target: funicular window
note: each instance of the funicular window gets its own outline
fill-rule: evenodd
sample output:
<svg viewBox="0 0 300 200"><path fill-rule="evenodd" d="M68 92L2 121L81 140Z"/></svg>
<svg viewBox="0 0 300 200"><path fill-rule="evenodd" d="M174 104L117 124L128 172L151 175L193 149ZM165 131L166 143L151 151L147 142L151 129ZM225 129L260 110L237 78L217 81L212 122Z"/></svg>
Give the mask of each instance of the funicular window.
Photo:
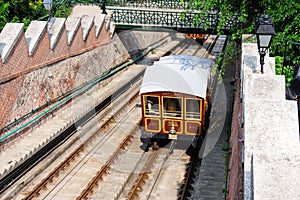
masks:
<svg viewBox="0 0 300 200"><path fill-rule="evenodd" d="M145 111L145 115L150 116L160 116L159 97L157 96L144 96L144 103L145 103L144 107Z"/></svg>
<svg viewBox="0 0 300 200"><path fill-rule="evenodd" d="M182 116L182 98L172 97L163 97L163 102L164 114L163 112L164 117L168 117L181 118Z"/></svg>
<svg viewBox="0 0 300 200"><path fill-rule="evenodd" d="M200 119L201 101L200 99L188 99L187 97L186 102L186 118L189 119L195 119L199 120Z"/></svg>

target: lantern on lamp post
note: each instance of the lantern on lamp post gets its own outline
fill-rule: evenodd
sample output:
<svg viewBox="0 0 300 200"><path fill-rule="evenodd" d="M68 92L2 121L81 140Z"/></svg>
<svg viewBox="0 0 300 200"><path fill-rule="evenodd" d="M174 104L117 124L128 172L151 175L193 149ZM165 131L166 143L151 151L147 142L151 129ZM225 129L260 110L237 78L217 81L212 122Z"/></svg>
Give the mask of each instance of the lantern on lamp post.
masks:
<svg viewBox="0 0 300 200"><path fill-rule="evenodd" d="M49 19L50 19L52 15L51 11L52 9L52 0L43 0L43 4L46 9L47 11L48 9L48 13Z"/></svg>
<svg viewBox="0 0 300 200"><path fill-rule="evenodd" d="M274 26L271 20L268 15L269 14L264 14L263 17L258 20L258 22L256 32L257 38L258 50L260 57L261 72L263 75L263 72L264 58L269 48L270 48L271 42L275 34L275 31Z"/></svg>

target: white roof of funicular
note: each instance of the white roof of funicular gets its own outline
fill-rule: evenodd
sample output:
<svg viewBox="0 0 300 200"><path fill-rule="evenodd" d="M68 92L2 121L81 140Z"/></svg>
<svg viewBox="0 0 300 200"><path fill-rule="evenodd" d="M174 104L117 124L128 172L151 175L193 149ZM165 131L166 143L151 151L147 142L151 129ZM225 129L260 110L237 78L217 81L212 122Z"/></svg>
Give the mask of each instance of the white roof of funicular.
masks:
<svg viewBox="0 0 300 200"><path fill-rule="evenodd" d="M152 92L172 92L181 93L198 96L205 99L208 85L210 82L211 72L211 68L215 63L211 60L195 56L177 55L173 55L164 57L163 57L152 65L147 67L144 76L140 91L140 95L141 94Z"/></svg>

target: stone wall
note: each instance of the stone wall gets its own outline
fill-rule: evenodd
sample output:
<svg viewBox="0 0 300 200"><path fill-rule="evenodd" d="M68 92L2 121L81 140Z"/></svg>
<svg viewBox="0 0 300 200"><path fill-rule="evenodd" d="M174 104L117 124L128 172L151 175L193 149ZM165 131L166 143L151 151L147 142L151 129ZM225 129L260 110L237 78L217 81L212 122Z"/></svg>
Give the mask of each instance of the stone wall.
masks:
<svg viewBox="0 0 300 200"><path fill-rule="evenodd" d="M241 59L236 76L236 92L231 131L228 171L227 199L243 199L247 200L258 199L299 199L300 195L299 191L300 183L299 175L300 167L300 157L298 152L300 151L297 101L286 100L285 96L285 81L284 76L275 75L275 58L265 55L264 74L261 73L260 61L256 43L248 42L256 40L254 35L244 35L242 45L242 52Z"/></svg>
<svg viewBox="0 0 300 200"><path fill-rule="evenodd" d="M0 112L0 127L23 115L39 106L72 88L75 86L84 82L79 74L81 66L84 66L90 70L81 70L85 72L90 71L97 71L97 74L102 73L107 70L108 66L112 66L118 63L124 62L129 56L123 45L113 46L109 49L114 50L116 47L120 49L116 56L107 61L105 54L99 55L99 51L104 51L103 46L114 42L119 38L111 38L111 30L107 29L107 24L112 23L108 20L105 20L105 15L99 13L92 17L84 16L84 17L52 18L48 22L42 21L32 21L25 33L23 23L7 23L0 35L0 54L1 58L0 67L0 90L1 94L0 101L1 105ZM103 59L106 59L106 66L99 65ZM57 72L66 74L57 77ZM97 68L93 64L98 65ZM85 81L89 78L85 77Z"/></svg>
<svg viewBox="0 0 300 200"><path fill-rule="evenodd" d="M0 99L0 127L4 127L7 124L39 107L47 102L59 96L76 87L104 74L111 69L131 59L133 55L128 54L128 49L139 49L143 50L160 40L169 36L169 33L157 32L153 33L146 31L132 31L122 35L122 40L114 31L114 26L110 19L109 15L102 15L100 9L93 5L94 12L91 12L91 6L76 6L76 13L74 13L66 19L62 18L51 18L48 22L40 21L32 21L25 33L23 32L24 24L15 23L8 23L0 34L0 79L0 90L1 94ZM135 41L123 44L129 34L134 37ZM90 16L86 15L80 16L80 10L89 10Z"/></svg>
<svg viewBox="0 0 300 200"><path fill-rule="evenodd" d="M298 111L296 101L286 100L285 89L285 78L281 75L275 75L275 59L266 55L263 74L261 73L259 61L259 57L256 43L246 42L253 35L245 35L242 48L241 83L242 94L241 97L243 107L241 118L244 124L243 135L243 158L244 180L244 192L243 199L247 200L256 199L270 199L274 200L289 199L300 199L300 181L299 177L300 165L300 158L299 153L300 149L299 136Z"/></svg>
<svg viewBox="0 0 300 200"><path fill-rule="evenodd" d="M101 13L93 17L84 16L83 18L74 17L62 18L51 18L48 22L40 21L32 21L24 34L24 25L19 23L7 23L0 35L0 53L2 61L0 69L0 83L11 80L19 76L40 68L74 56L78 55L96 48L101 45L110 40L110 31L102 24L109 23ZM98 31L102 33L100 34L96 32L96 26L101 27ZM96 17L101 19L96 21Z"/></svg>

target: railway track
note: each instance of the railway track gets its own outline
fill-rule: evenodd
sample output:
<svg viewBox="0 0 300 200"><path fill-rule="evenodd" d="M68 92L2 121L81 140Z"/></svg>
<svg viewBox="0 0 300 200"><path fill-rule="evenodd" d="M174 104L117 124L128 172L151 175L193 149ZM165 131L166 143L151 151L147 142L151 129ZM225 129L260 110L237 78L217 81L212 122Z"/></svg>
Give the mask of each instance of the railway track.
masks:
<svg viewBox="0 0 300 200"><path fill-rule="evenodd" d="M112 108L110 107L113 102L123 93L125 96L120 97L124 100L129 97L138 92L138 88L136 86L134 94L130 89L135 83L138 87L143 73L143 71L136 76L132 78L129 82L121 87L111 95L105 99L92 110L78 120L67 129L60 135L42 149L35 154L18 167L5 177L1 179L0 185L1 193L2 193L10 187L12 187L15 181L18 185L12 188L18 187L15 190L19 190L18 188L23 188L21 187L25 182L17 183L18 179L24 175L36 165L39 165L40 161L47 158L54 149L60 148L61 144L65 143L69 140L75 141L79 139L81 140L86 138L88 134L84 135L78 135L78 130L85 125L88 121L92 119L94 115L101 112L102 116L101 122L106 119L109 124L110 117L107 118L107 116L111 116ZM115 103L118 105L114 105L113 111L117 111L122 104ZM15 192L9 192L3 195L14 196ZM57 156L53 156L55 160ZM8 194L12 193L12 195Z"/></svg>
<svg viewBox="0 0 300 200"><path fill-rule="evenodd" d="M127 113L123 122L117 120L120 123L113 129L117 132L117 129L128 129L130 133L123 135L124 131L117 133L107 133L111 126L116 122L116 116L109 117L104 125L99 128L90 136L85 139L84 144L80 144L72 153L44 178L29 189L23 190L22 199L42 199L61 198L72 190L72 184L66 187L61 186L69 184L69 180L73 179L78 183L80 178L75 178L75 170L90 169L94 170L88 176L84 170L77 176L84 174L89 177L83 180L85 187L79 186L81 193L75 192L77 195L66 198L73 199L103 198L140 199L156 199L155 196L160 197L166 190L160 186L172 180L173 196L179 197L184 200L189 187L189 177L193 172L193 164L195 159L190 157L186 152L187 148L181 149L174 149L175 143L167 144L166 147L157 151L145 153L139 147L140 141L137 126L129 128L127 127L121 128L121 123L126 124L126 117L136 115ZM203 56L210 56L205 52L209 49L213 51L215 44L212 38L208 37L206 42L208 42L205 50L192 42L187 44L181 43L175 48L165 53L194 55ZM131 110L139 114L139 110L135 105L137 102L136 97L130 100ZM84 120L82 118L81 126L87 123L86 119L92 118L86 115ZM101 166L95 167L95 157L97 161L101 160ZM98 105L97 110L101 111L100 107L108 107L103 102L103 105ZM127 83L127 90L134 83ZM110 148L113 144L119 144L118 147ZM175 171L176 177L169 178ZM112 182L119 186L113 187L110 183ZM90 163L86 165L78 164L78 159L80 163ZM106 157L99 157L100 154L106 154ZM125 162L126 169L121 167ZM98 145L95 141L101 139ZM107 137L101 136L104 132ZM70 176L64 175L67 171ZM139 124L137 116L136 125ZM108 138L114 138L111 142ZM102 150L98 152L100 145ZM83 157L88 160L83 161ZM120 95L114 95L115 98ZM134 78L136 82L138 78ZM124 111L124 108L119 109ZM120 135L125 138L120 138ZM112 97L108 100L111 101ZM181 191L179 195L178 191Z"/></svg>
<svg viewBox="0 0 300 200"><path fill-rule="evenodd" d="M128 145L131 141L133 138L133 134L136 133L137 129L135 129L132 133L126 136L126 137L121 143L115 151L101 168L89 183L86 188L82 192L76 199L87 199L89 194L93 193L95 187L97 187L100 181L103 180L104 176L109 173L109 170L111 170L111 165L116 161L118 157L122 152Z"/></svg>
<svg viewBox="0 0 300 200"><path fill-rule="evenodd" d="M205 49L197 47L194 43L188 43L183 46L186 47L178 51L174 51L173 54L180 54L198 56L202 56L200 57L215 59L219 57L224 48L226 44L226 36L217 36L213 35L205 38L204 44ZM191 186L195 180L195 176L194 174L200 170L201 164L202 159L198 157L198 153L199 149L192 153L187 166L184 178L179 184L182 187L177 188L179 192L177 198L175 196L174 199L185 199L191 196L191 194L195 188ZM219 75L219 71L217 69L210 87L213 92L217 86L218 79ZM198 147L201 146L205 136L205 134L203 134L198 143ZM159 196L159 191L155 196ZM156 199L154 196L150 199ZM170 193L167 190L166 193Z"/></svg>
<svg viewBox="0 0 300 200"><path fill-rule="evenodd" d="M150 172L154 162L156 161L158 154L157 156L157 151L153 151L151 155L144 166L144 167L141 173L139 173L139 174L133 186L132 186L130 191L128 192L127 197L130 200L134 199L139 197L138 194L142 187L142 186L148 177L148 175Z"/></svg>
<svg viewBox="0 0 300 200"><path fill-rule="evenodd" d="M99 148L105 144L105 142L109 143L109 138L113 137L117 128L118 124L111 123L118 118L119 123L125 123L127 118L127 114L131 115L133 110L135 110L135 115L140 113L134 109L136 104L138 100L138 83L132 87L132 89L127 92L136 94L130 98L128 105L123 104L127 102L123 95L121 100L117 101L116 104L121 104L119 112L112 116L106 119L106 122L100 127L95 129L90 135L86 141L82 141L83 143L81 144L46 177L29 192L23 199L32 199L36 197L42 193L46 189L52 191L51 187L49 185L54 182L59 182L58 178L62 181L68 174L64 176L65 171L69 171L70 174L72 170L66 170L72 166L77 166L82 165L81 163L87 162L94 152ZM105 163L96 177L100 178L99 174L104 175L109 168L109 166L121 151L128 143L132 137L131 135L125 137L118 149L110 159ZM123 119L119 119L121 117L118 115L124 115L124 111L128 110L132 110L130 112L126 112L126 116L123 116ZM92 183L88 187L92 188L94 182L95 184L97 179L98 178L94 178ZM137 127L139 123L137 121L134 125ZM111 131L108 131L109 127L113 127ZM89 168L89 166L85 166L84 168ZM87 188L86 191L90 191ZM43 199L44 197L48 195L44 195Z"/></svg>

